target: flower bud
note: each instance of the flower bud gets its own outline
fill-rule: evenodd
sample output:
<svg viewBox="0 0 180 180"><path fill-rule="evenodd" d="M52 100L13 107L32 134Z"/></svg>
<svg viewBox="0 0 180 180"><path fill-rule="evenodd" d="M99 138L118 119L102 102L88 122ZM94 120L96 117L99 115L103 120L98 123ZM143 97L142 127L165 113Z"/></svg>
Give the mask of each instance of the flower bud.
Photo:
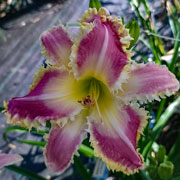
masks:
<svg viewBox="0 0 180 180"><path fill-rule="evenodd" d="M161 163L159 167L158 168L158 174L160 177L160 178L164 180L164 179L168 179L172 176L174 168L174 166L172 162L168 161Z"/></svg>

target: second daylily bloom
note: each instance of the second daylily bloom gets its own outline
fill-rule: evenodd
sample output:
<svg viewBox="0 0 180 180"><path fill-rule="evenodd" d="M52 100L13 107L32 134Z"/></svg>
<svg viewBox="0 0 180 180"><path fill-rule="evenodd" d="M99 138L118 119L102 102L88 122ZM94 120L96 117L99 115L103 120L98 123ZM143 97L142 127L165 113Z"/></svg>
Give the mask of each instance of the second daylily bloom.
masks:
<svg viewBox="0 0 180 180"><path fill-rule="evenodd" d="M0 153L0 168L2 168L2 167L10 165L18 162L23 160L23 159L20 155L16 154L10 154Z"/></svg>
<svg viewBox="0 0 180 180"><path fill-rule="evenodd" d="M35 126L36 127L40 124L44 124L47 120L51 120L52 126L50 133L47 138L47 143L44 154L48 168L56 172L61 172L65 170L72 161L73 157L82 141L86 137L87 129L90 134L90 140L96 156L102 158L106 163L108 168L113 170L122 171L127 174L132 174L144 168L143 159L136 149L136 144L145 127L148 116L146 111L135 103L138 99L141 102L156 100L165 95L169 95L178 90L179 84L174 75L165 67L156 65L155 63L137 64L130 60L131 54L127 49L130 43L131 38L127 30L122 23L120 18L110 16L106 9L100 8L98 12L96 9L90 9L84 14L80 20L80 33L76 39L72 41L65 30L62 26L56 27L42 34L41 38L44 52L48 59L48 68L41 67L38 74L36 75L30 91L26 96L14 98L7 103L6 114L8 117L8 122L29 127Z"/></svg>

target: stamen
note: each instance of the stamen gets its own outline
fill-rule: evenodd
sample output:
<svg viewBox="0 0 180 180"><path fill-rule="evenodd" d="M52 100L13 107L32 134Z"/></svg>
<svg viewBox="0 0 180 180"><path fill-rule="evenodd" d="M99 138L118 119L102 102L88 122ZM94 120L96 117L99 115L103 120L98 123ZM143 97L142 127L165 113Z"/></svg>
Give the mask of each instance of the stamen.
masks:
<svg viewBox="0 0 180 180"><path fill-rule="evenodd" d="M100 118L102 119L102 117L100 109L98 104L98 100L100 95L100 87L101 89L100 84L96 81L98 80L93 80L95 79L91 80L90 84L89 95L88 95L84 98L83 99L78 101L78 103L79 103L84 106L87 107L97 106L96 107L97 111Z"/></svg>
<svg viewBox="0 0 180 180"><path fill-rule="evenodd" d="M98 113L100 118L101 118L101 122L102 121L102 117L98 104L96 99L95 98L95 103L97 110Z"/></svg>
<svg viewBox="0 0 180 180"><path fill-rule="evenodd" d="M100 93L100 89L99 85L96 81L92 81L90 87L90 91L92 98L93 99L94 99L98 100Z"/></svg>
<svg viewBox="0 0 180 180"><path fill-rule="evenodd" d="M98 113L100 118L102 119L102 117L98 103L99 102L97 102L100 95L100 85L95 81L93 81L91 82L90 91L92 95L92 97L95 103L97 110Z"/></svg>
<svg viewBox="0 0 180 180"><path fill-rule="evenodd" d="M80 100L77 102L80 103L84 106L86 107L90 107L94 106L94 102L90 99L90 95L88 95L85 99L84 97L82 101Z"/></svg>

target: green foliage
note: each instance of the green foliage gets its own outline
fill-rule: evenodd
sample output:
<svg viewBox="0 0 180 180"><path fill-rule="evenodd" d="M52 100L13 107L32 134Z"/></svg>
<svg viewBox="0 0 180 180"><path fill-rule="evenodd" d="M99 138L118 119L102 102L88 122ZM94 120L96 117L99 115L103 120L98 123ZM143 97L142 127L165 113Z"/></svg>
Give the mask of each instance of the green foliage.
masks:
<svg viewBox="0 0 180 180"><path fill-rule="evenodd" d="M98 11L101 7L101 4L99 0L90 0L89 3L89 8L96 8Z"/></svg>
<svg viewBox="0 0 180 180"><path fill-rule="evenodd" d="M148 173L151 178L151 179L155 180L159 180L160 179L165 180L171 178L173 174L174 170L174 166L173 162L167 160L166 150L164 146L160 145L156 144L158 143L153 143L152 149L151 152L148 157L147 170Z"/></svg>
<svg viewBox="0 0 180 180"><path fill-rule="evenodd" d="M82 162L81 162L79 157L75 156L74 157L75 170L77 170L80 175L81 173L81 177L84 179L88 180L92 180L92 178L90 174L84 166Z"/></svg>
<svg viewBox="0 0 180 180"><path fill-rule="evenodd" d="M161 145L160 144L159 149L157 155L157 159L159 163L163 163L165 157L166 151L165 147Z"/></svg>
<svg viewBox="0 0 180 180"><path fill-rule="evenodd" d="M11 166L6 166L6 168L12 171L22 175L26 177L28 177L28 179L37 180L47 180L43 177L38 175L37 174L30 171L24 168L13 165L9 165Z"/></svg>
<svg viewBox="0 0 180 180"><path fill-rule="evenodd" d="M140 29L138 23L135 19L133 19L128 22L129 23L125 26L128 30L129 29L130 36L134 39L132 40L131 41L128 49L131 49L135 44L139 37Z"/></svg>
<svg viewBox="0 0 180 180"><path fill-rule="evenodd" d="M172 147L168 155L169 159L172 160L172 161L177 159L178 158L175 158L179 156L180 158L179 154L180 146L180 132L179 130L179 135L177 137L176 141Z"/></svg>
<svg viewBox="0 0 180 180"><path fill-rule="evenodd" d="M17 126L10 126L8 127L7 127L3 133L3 138L8 144L8 138L7 137L8 133L12 131L17 132L24 133L29 132L29 130L23 127ZM39 130L34 129L36 128L32 128L32 130L30 132L33 134L42 135L43 136L50 131L47 130L43 130L45 131Z"/></svg>
<svg viewBox="0 0 180 180"><path fill-rule="evenodd" d="M164 113L162 114L159 120L156 124L151 133L151 139L144 148L143 152L142 154L145 159L146 159L146 158L153 143L158 137L160 133L167 123L170 118L176 110L177 108L180 104L180 97L178 98L168 106Z"/></svg>

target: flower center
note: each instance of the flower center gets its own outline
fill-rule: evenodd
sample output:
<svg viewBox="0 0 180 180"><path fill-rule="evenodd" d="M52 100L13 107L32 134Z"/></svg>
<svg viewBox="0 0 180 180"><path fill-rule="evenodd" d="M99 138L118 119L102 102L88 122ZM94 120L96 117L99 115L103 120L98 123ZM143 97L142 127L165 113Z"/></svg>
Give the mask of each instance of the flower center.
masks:
<svg viewBox="0 0 180 180"><path fill-rule="evenodd" d="M82 100L77 101L83 105L83 106L88 107L94 106L94 102L90 99L90 95L86 96L88 97L83 98L83 100Z"/></svg>
<svg viewBox="0 0 180 180"><path fill-rule="evenodd" d="M93 100L98 101L99 95L100 97L100 93L101 87L100 86L100 82L94 79L93 79L90 84L90 96L91 96Z"/></svg>
<svg viewBox="0 0 180 180"><path fill-rule="evenodd" d="M106 86L105 84L104 84L100 81L94 78L90 77L87 78L79 81L79 87L81 87L81 91L82 91L84 95L85 96L81 99L77 101L83 105L83 106L88 107L98 106L98 104L102 104L107 100L109 92L109 90Z"/></svg>
<svg viewBox="0 0 180 180"><path fill-rule="evenodd" d="M81 88L82 86L87 95L80 100L78 102L82 104L82 105L86 107L90 107L94 106L97 102L100 96L101 92L101 85L100 81L99 81L94 78L87 78L83 80L81 80Z"/></svg>

